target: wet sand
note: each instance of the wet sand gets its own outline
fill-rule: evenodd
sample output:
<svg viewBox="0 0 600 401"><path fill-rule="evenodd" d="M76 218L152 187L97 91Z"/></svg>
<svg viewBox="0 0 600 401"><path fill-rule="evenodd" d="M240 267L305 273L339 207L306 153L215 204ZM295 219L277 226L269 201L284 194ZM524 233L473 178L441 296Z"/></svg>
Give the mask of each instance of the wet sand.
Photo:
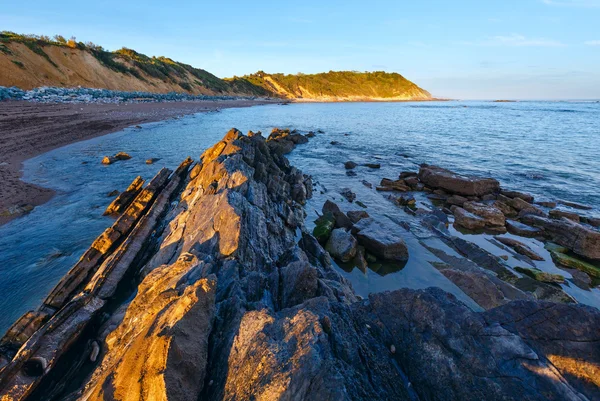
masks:
<svg viewBox="0 0 600 401"><path fill-rule="evenodd" d="M26 183L21 180L22 162L30 158L65 145L118 131L132 125L163 120L184 115L235 107L247 107L256 105L277 103L277 101L230 100L232 101L204 101L120 104L45 104L20 101L8 101L0 102L0 226L13 219L48 201L54 194L52 190Z"/></svg>

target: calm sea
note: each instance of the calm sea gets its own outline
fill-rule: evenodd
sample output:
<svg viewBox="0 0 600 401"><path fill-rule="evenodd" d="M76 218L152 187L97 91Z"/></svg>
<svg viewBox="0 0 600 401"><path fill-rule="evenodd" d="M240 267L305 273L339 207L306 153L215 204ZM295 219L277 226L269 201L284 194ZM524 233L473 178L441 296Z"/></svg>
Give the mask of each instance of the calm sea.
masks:
<svg viewBox="0 0 600 401"><path fill-rule="evenodd" d="M377 184L382 177L395 178L401 170L417 170L420 163L436 164L464 173L493 176L505 187L530 192L540 199L563 199L592 205L596 214L600 208L600 102L529 102L507 103L475 102L428 102L423 103L358 103L273 105L239 109L227 109L217 113L202 114L146 125L141 130L129 129L55 150L25 162L24 178L28 181L55 189L58 193L52 200L31 213L0 228L0 332L4 332L12 322L27 310L37 307L49 291L77 260L93 239L112 223L112 218L101 216L111 199L106 195L114 189L124 190L137 174L149 179L163 166L174 168L188 155L197 159L201 152L223 137L231 127L268 133L274 127L291 127L303 132L322 130L308 145L299 146L290 156L290 161L319 182L314 198L306 206L308 227L326 198L335 199L346 210L359 208L343 202L337 191L349 186L367 206L370 214L405 220L406 215L376 192L362 185L362 179ZM414 234L406 233L411 258L405 267L363 272L345 266L339 270L352 281L355 289L360 295L403 287L421 288L438 286L452 292L469 304L470 300L428 263L436 259L422 247ZM585 291L571 285L563 288L580 302L600 307L600 290ZM359 163L374 162L383 165L379 171L359 166L356 177L347 177L343 164L347 159ZM100 165L101 158L123 150L134 156L131 160L108 166ZM546 271L560 272L549 261L538 266ZM493 246L487 241L478 238L477 243L493 252ZM145 160L152 157L161 158L155 165L146 165Z"/></svg>

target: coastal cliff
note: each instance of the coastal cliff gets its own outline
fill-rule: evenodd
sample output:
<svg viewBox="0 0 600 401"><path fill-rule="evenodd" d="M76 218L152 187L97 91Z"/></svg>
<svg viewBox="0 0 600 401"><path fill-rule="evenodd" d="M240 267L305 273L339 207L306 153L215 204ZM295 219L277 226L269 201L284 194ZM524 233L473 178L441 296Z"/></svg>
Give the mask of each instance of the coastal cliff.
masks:
<svg viewBox="0 0 600 401"><path fill-rule="evenodd" d="M506 266L473 244L447 233L447 217L440 210L420 213L423 223L458 252L473 261L460 263L457 256L440 255L448 265L442 270L484 310L478 313L437 287L424 290L401 289L360 298L332 264L332 258L357 257L367 251L378 259L407 260L409 249L397 233L404 225L385 228L363 211L344 214L331 202L323 207L323 215L312 234L306 229L304 205L313 193L312 179L291 165L285 155L315 135L275 129L268 138L252 132L245 136L233 128L222 140L204 152L197 163L188 157L174 172L163 168L146 186L121 197L123 211L46 298L42 306L19 319L0 342L0 400L236 400L261 399L340 400L482 400L573 400L598 399L600 311L560 296L542 283L524 286ZM461 176L438 167L423 165L418 173L403 174L399 180L383 179L379 190L393 192L410 188L454 195L454 216L463 216L462 224L480 224L496 232L507 231L502 206L508 215L517 209L540 233L581 256L598 260L599 232L566 220L549 221L521 193L501 191L497 180ZM483 197L492 197L503 205L493 208L479 203Z"/></svg>
<svg viewBox="0 0 600 401"><path fill-rule="evenodd" d="M259 71L258 73L231 80L233 86L241 80L245 81L283 98L306 101L320 101L324 102L339 101L394 101L417 100L432 100L431 94L397 73L343 71L314 74L298 74L294 75L276 74L269 74Z"/></svg>
<svg viewBox="0 0 600 401"><path fill-rule="evenodd" d="M303 74L291 75L258 73L229 79L222 79L204 70L164 57L149 57L134 50L125 48L112 52L92 43L78 42L74 39L67 40L59 36L54 39L44 36L20 35L9 32L0 32L0 86L29 90L44 86L98 88L116 91L162 93L176 92L197 95L223 95L273 97L293 100L334 101L378 101L431 100L430 94L399 74L380 72L367 73L346 71L307 75Z"/></svg>

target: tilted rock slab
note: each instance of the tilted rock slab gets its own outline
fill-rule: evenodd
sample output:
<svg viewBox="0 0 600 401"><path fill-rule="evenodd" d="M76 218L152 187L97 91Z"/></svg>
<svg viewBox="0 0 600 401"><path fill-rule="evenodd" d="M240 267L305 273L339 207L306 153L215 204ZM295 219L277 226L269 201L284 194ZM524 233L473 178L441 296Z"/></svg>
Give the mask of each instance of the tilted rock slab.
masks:
<svg viewBox="0 0 600 401"><path fill-rule="evenodd" d="M429 187L433 188L442 189L451 193L466 196L481 196L499 191L500 186L498 181L492 178L484 178L472 176L464 176L438 166L422 165L419 170L418 177L420 181Z"/></svg>

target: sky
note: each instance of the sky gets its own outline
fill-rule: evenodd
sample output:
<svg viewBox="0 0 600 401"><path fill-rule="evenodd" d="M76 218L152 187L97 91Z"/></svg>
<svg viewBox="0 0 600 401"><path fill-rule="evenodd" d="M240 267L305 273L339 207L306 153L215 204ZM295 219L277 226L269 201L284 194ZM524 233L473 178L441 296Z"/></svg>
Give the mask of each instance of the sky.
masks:
<svg viewBox="0 0 600 401"><path fill-rule="evenodd" d="M262 70L269 73L314 73L333 70L379 71L398 72L436 96L463 99L600 99L600 0L493 0L353 1L298 0L294 1L156 1L152 0L40 1L20 1L0 0L0 30L49 35L75 36L79 41L91 41L109 50L128 47L150 56L165 56L206 70L220 77L240 76Z"/></svg>

